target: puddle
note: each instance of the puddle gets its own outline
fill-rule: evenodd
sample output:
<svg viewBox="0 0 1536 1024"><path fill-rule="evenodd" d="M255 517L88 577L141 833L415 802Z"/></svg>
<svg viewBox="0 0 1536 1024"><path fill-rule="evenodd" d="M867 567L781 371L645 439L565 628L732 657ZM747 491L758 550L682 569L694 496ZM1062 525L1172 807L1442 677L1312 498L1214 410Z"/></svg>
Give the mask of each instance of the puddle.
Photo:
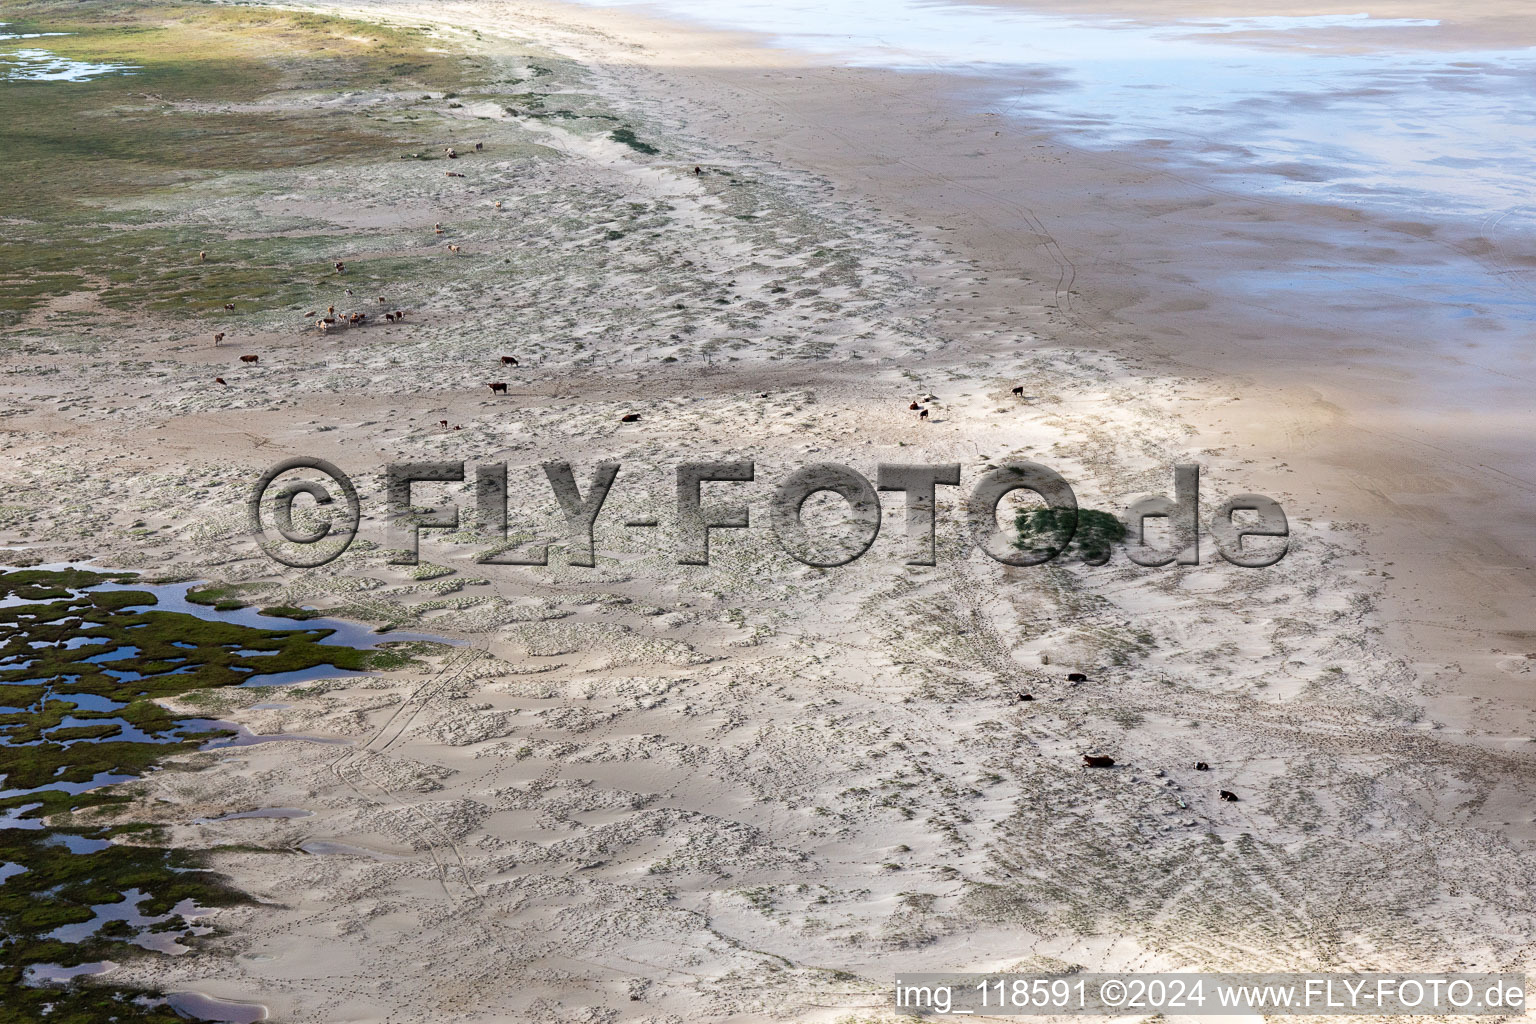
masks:
<svg viewBox="0 0 1536 1024"><path fill-rule="evenodd" d="M111 74L131 74L141 69L137 66L123 63L79 61L63 57L51 51L35 47L25 47L0 53L0 81L50 81L83 82ZM4 23L0 23L0 44L29 40L67 36L72 33L55 32L35 33L10 33L3 31Z"/></svg>
<svg viewBox="0 0 1536 1024"><path fill-rule="evenodd" d="M48 933L48 938L67 943L78 943L92 937L108 922L122 922L134 928L147 929L170 922L177 922L181 925L172 930L144 930L127 940L143 948L171 955L181 955L191 950L177 941L178 937L187 933L208 934L212 929L190 923L195 919L211 912L208 908L199 907L193 899L183 899L164 915L145 915L138 910L139 904L148 898L148 894L132 887L123 893L123 899L117 902L92 905L93 916L90 920L61 926Z"/></svg>
<svg viewBox="0 0 1536 1024"><path fill-rule="evenodd" d="M63 846L73 854L91 854L112 846L111 840L95 839L83 836L61 833L50 837L47 841L49 845Z"/></svg>
<svg viewBox="0 0 1536 1024"><path fill-rule="evenodd" d="M219 999L195 992L173 993L165 999L166 1004L179 1015L196 1020L215 1022L222 1024L252 1024L267 1019L268 1013L266 1007L260 1004Z"/></svg>

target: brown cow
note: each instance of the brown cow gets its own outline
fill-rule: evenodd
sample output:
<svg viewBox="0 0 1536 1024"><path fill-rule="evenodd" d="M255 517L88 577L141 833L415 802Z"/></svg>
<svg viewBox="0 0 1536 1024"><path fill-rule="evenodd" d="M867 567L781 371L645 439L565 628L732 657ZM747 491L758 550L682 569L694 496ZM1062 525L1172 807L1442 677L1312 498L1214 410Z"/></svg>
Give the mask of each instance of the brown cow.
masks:
<svg viewBox="0 0 1536 1024"><path fill-rule="evenodd" d="M435 223L434 228L436 234L440 234L444 233L444 229L440 223Z"/></svg>
<svg viewBox="0 0 1536 1024"><path fill-rule="evenodd" d="M915 401L909 404L909 411L917 411L922 407Z"/></svg>
<svg viewBox="0 0 1536 1024"><path fill-rule="evenodd" d="M1113 767L1116 762L1112 757L1101 755L1083 755L1083 760L1084 766L1091 767Z"/></svg>
<svg viewBox="0 0 1536 1024"><path fill-rule="evenodd" d="M488 384L493 393L497 393L506 394L508 386L505 382L493 382Z"/></svg>
<svg viewBox="0 0 1536 1024"><path fill-rule="evenodd" d="M235 303L232 302L224 304L223 308L228 311L231 311L235 309Z"/></svg>
<svg viewBox="0 0 1536 1024"><path fill-rule="evenodd" d="M926 421L929 417L929 410L925 408L919 411L919 417L918 417L920 421Z"/></svg>
<svg viewBox="0 0 1536 1024"><path fill-rule="evenodd" d="M345 265L344 261L338 261L334 264L337 274L345 274Z"/></svg>
<svg viewBox="0 0 1536 1024"><path fill-rule="evenodd" d="M447 247L450 252L457 254L461 252L461 248L458 244L449 243Z"/></svg>
<svg viewBox="0 0 1536 1024"><path fill-rule="evenodd" d="M447 420L440 420L439 423L440 427L446 429L449 425Z"/></svg>
<svg viewBox="0 0 1536 1024"><path fill-rule="evenodd" d="M467 176L461 173L449 171L450 172L446 172L446 176L453 178L463 178Z"/></svg>
<svg viewBox="0 0 1536 1024"><path fill-rule="evenodd" d="M215 346L217 346L221 343L225 336L224 332L218 332L220 333L215 333L213 337Z"/></svg>
<svg viewBox="0 0 1536 1024"><path fill-rule="evenodd" d="M698 176L702 174L701 167L696 165L693 170L693 175Z"/></svg>
<svg viewBox="0 0 1536 1024"><path fill-rule="evenodd" d="M207 257L207 253L205 250L199 252L200 262L205 262Z"/></svg>
<svg viewBox="0 0 1536 1024"><path fill-rule="evenodd" d="M404 311L396 310L395 315L396 321L402 321L406 315Z"/></svg>
<svg viewBox="0 0 1536 1024"><path fill-rule="evenodd" d="M498 210L501 210L503 206L502 201L495 201L494 208Z"/></svg>
<svg viewBox="0 0 1536 1024"><path fill-rule="evenodd" d="M216 377L215 382L225 386L228 386L226 381L221 377Z"/></svg>
<svg viewBox="0 0 1536 1024"><path fill-rule="evenodd" d="M254 364L259 362L259 356L254 354L241 355L239 360L243 363Z"/></svg>
<svg viewBox="0 0 1536 1024"><path fill-rule="evenodd" d="M396 317L394 313L386 312L385 317L388 322L393 323L396 321Z"/></svg>
<svg viewBox="0 0 1536 1024"><path fill-rule="evenodd" d="M500 357L501 365L507 366L505 365L515 366L519 365L517 358L510 356L504 355Z"/></svg>
<svg viewBox="0 0 1536 1024"><path fill-rule="evenodd" d="M621 418L621 422L636 422L640 420L640 414L636 413L630 413L622 416Z"/></svg>
<svg viewBox="0 0 1536 1024"><path fill-rule="evenodd" d="M387 300L381 296L376 299L379 304L385 304Z"/></svg>

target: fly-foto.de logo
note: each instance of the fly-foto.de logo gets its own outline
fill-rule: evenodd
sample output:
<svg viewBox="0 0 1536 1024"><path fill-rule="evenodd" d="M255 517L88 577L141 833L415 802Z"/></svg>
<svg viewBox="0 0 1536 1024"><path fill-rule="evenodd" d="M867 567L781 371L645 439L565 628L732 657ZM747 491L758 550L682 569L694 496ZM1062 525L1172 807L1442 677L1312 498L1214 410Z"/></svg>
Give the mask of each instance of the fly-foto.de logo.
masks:
<svg viewBox="0 0 1536 1024"><path fill-rule="evenodd" d="M1173 493L1137 497L1121 515L1080 508L1070 484L1053 470L1033 462L1015 462L987 470L971 487L962 507L969 538L988 556L1011 567L1041 565L1064 556L1097 566L1109 562L1117 548L1139 566L1194 565L1200 562L1199 466L1175 465ZM905 517L902 559L908 565L935 566L938 488L961 485L960 464L878 464L874 482L850 466L822 462L788 472L766 498L768 527L783 552L805 565L828 568L849 564L873 548L880 533L883 513L880 491L903 494ZM293 568L315 568L342 555L355 538L362 518L358 491L347 474L325 460L297 456L269 468L255 484L248 500L249 528L269 557ZM507 539L509 494L507 464L479 464L469 477L463 461L390 463L383 473L391 564L416 565L421 529L460 529L460 508L454 503L425 507L416 503L415 485L473 482L477 529L488 543ZM674 554L679 565L709 565L711 533L719 530L752 528L754 519L738 488L758 480L754 461L683 462L675 467ZM1289 548L1289 525L1280 503L1264 495L1241 494L1225 499L1204 524L1222 560L1254 569L1277 563ZM549 461L541 469L566 522L565 559L572 566L596 566L594 528L622 472L619 461L597 462L582 486L571 462ZM551 537L513 553L502 546L478 557L480 564L548 565ZM809 499L825 491L838 496L847 507L840 523L813 529L802 514ZM1045 505L1015 514L1011 529L999 522L999 503L1013 491L1033 492ZM652 517L627 519L622 525L631 530L659 529L662 521ZM1162 543L1151 543L1148 524L1161 522Z"/></svg>

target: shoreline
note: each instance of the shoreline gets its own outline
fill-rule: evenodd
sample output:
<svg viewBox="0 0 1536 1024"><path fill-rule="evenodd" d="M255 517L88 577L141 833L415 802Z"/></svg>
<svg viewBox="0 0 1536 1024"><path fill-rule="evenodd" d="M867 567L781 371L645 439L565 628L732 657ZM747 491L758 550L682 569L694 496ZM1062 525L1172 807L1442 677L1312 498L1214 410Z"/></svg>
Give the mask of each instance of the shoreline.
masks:
<svg viewBox="0 0 1536 1024"><path fill-rule="evenodd" d="M1375 320L1369 336L1347 336L1373 322L1350 316L1328 320L1326 308L1300 318L1202 282L1222 280L1235 233L1256 224L1237 258L1262 263L1265 246L1285 247L1276 258L1294 261L1318 243L1348 260L1349 234L1373 231L1427 266L1437 246L1465 247L1467 242L1332 205L1258 197L1161 166L1155 150L1120 152L1072 146L1052 127L1008 129L1009 120L982 111L978 90L997 92L1000 79L839 67L823 58L765 45L758 35L663 20L628 9L518 0L511 3L459 3L456 23L490 30L499 10L515 11L542 32L660 103L662 92L725 142L775 154L787 164L811 169L901 219L961 258L977 260L975 295L955 306L950 326L1037 335L1044 344L1106 349L1144 368L1240 390L1244 418L1185 410L1199 427L1192 449L1247 441L1257 461L1244 469L1247 490L1302 492L1296 513L1367 524L1376 569L1390 580L1382 623L1436 684L1425 700L1453 729L1508 734L1512 709L1521 717L1514 730L1536 730L1536 687L1518 659L1536 638L1525 609L1536 603L1536 549L1522 505L1536 492L1536 459L1503 421L1480 430L1466 384L1423 418L1426 386L1466 361L1455 352L1413 354L1394 340L1414 322L1418 309ZM387 14L428 8L385 2L324 8ZM1171 210L1186 214L1169 237L1155 238L1135 224L1159 225ZM1513 366L1509 387L1521 394L1532 376ZM1281 210L1288 229L1267 231Z"/></svg>

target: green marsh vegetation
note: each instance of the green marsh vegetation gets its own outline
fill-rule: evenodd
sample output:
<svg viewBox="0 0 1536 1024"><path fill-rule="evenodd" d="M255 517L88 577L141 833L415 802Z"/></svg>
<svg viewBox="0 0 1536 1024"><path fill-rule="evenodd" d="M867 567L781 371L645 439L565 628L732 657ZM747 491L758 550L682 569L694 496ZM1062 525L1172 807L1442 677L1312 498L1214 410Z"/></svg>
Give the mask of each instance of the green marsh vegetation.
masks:
<svg viewBox="0 0 1536 1024"><path fill-rule="evenodd" d="M251 173L297 171L316 166L398 159L399 153L428 144L440 102L420 97L475 87L480 69L473 59L434 45L421 29L391 28L303 13L109 0L34 0L8 6L6 32L62 32L68 35L0 44L0 49L42 46L64 59L132 65L133 70L80 81L30 81L0 78L0 149L7 155L0 199L10 216L0 247L0 327L55 296L90 290L111 310L207 316L230 301L269 308L305 303L332 272L340 235L316 228L260 238L231 226L231 213L249 198ZM326 102L343 94L378 93L387 104L362 108ZM370 269L383 277L405 269L385 259ZM417 122L394 116L404 107L430 114ZM220 210L186 210L216 200ZM205 264L197 256L204 249L216 250ZM367 288L386 281L360 279Z"/></svg>
<svg viewBox="0 0 1536 1024"><path fill-rule="evenodd" d="M154 954L136 943L151 933L176 933L178 943L191 949L206 938L182 910L232 905L244 897L204 866L200 854L160 846L154 827L122 819L131 798L107 788L83 789L93 782L142 775L169 755L189 753L222 734L215 723L167 711L154 698L218 693L256 676L326 665L357 669L402 667L428 648L418 642L405 650L366 651L319 643L332 632L326 629L267 630L154 609L154 594L134 589L88 590L106 582L132 587L132 575L69 569L0 571L0 820L0 865L7 865L0 887L0 980L8 990L0 1021L172 1021L169 1011L128 1001L133 994L84 981L60 987L26 985L27 969L36 964L75 965ZM53 934L57 928L93 921L95 905L122 903L130 889L146 894L137 911L153 920L147 927L107 924L72 942ZM60 844L68 838L99 848L76 854ZM217 702L190 701L201 708Z"/></svg>

